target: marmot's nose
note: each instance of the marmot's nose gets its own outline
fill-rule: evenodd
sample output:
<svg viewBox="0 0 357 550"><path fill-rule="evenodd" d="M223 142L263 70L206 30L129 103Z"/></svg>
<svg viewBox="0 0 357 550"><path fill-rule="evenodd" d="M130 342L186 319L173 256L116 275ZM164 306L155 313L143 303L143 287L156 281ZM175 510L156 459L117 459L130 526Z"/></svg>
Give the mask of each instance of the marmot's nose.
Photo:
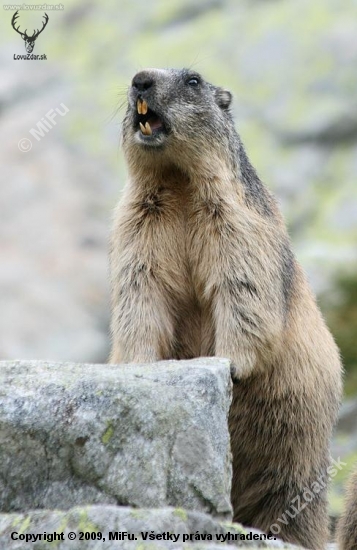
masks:
<svg viewBox="0 0 357 550"><path fill-rule="evenodd" d="M152 86L154 81L153 76L153 75L145 71L136 74L133 79L132 82L132 87L136 89L137 91L142 92L146 91L147 90Z"/></svg>

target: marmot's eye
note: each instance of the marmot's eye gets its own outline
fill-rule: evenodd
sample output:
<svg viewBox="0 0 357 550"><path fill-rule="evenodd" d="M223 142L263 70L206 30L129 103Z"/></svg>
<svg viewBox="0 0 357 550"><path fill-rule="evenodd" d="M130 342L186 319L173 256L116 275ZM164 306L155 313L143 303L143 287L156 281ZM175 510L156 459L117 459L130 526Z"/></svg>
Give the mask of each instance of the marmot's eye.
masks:
<svg viewBox="0 0 357 550"><path fill-rule="evenodd" d="M199 83L199 82L198 78L194 77L190 78L187 82L188 85L193 87L197 87Z"/></svg>

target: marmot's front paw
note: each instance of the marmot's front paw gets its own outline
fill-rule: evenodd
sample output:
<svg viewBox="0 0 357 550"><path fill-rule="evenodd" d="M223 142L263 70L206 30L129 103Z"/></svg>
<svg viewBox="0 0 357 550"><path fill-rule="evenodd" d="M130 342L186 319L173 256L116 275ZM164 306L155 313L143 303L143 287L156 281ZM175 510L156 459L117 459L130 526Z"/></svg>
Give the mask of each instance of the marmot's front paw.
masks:
<svg viewBox="0 0 357 550"><path fill-rule="evenodd" d="M241 379L242 375L241 369L233 362L231 362L230 369L232 379L233 383L235 383L239 381Z"/></svg>
<svg viewBox="0 0 357 550"><path fill-rule="evenodd" d="M240 356L236 356L234 360L231 359L231 375L233 383L248 377L255 371L256 371L257 365L256 355L253 350L248 351Z"/></svg>

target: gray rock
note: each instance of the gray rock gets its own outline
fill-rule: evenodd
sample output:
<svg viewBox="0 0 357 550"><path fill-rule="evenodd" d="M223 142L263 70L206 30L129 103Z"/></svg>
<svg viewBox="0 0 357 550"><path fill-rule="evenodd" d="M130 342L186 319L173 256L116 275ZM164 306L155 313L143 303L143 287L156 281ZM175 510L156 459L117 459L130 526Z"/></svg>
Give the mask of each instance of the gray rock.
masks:
<svg viewBox="0 0 357 550"><path fill-rule="evenodd" d="M204 512L223 518L231 518L230 490L231 482L230 446L227 419L231 398L230 364L228 360L213 358L203 358L193 361L169 361L148 365L104 365L15 361L0 362L0 510L6 512L31 508L52 508L67 509L76 505L101 503L148 507L177 506Z"/></svg>
<svg viewBox="0 0 357 550"><path fill-rule="evenodd" d="M135 509L128 507L102 506L75 507L67 512L45 510L41 511L32 511L25 514L0 514L0 545L7 550L27 550L30 544L34 550L52 549L54 544L57 550L113 550L119 548L123 550L145 549L194 550L213 550L235 548L239 546L273 548L298 548L276 540L244 540L247 535L258 536L262 533L254 529L246 529L239 525L219 522L200 512L188 511L181 508L143 509ZM23 536L42 533L63 535L63 541L50 542L46 541L27 542L18 539ZM88 533L87 537L92 536L97 540L79 540L81 532ZM210 536L209 542L197 541L197 535ZM168 540L168 534L177 536L176 542ZM122 533L127 533L136 540L128 540ZM148 539L151 534L159 537L155 540ZM74 532L77 537L73 540L69 540L68 536L73 536ZM11 540L11 532L16 540ZM222 538L227 543L222 546Z"/></svg>

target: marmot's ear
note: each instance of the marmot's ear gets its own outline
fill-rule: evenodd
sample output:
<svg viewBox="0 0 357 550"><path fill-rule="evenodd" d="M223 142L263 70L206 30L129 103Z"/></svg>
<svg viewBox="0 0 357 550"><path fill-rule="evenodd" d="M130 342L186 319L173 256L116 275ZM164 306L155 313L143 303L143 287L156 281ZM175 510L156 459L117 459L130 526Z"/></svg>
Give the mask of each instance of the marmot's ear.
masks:
<svg viewBox="0 0 357 550"><path fill-rule="evenodd" d="M220 108L224 109L228 109L231 103L232 99L232 95L229 91L222 88L217 88L215 91L215 98L216 102Z"/></svg>

